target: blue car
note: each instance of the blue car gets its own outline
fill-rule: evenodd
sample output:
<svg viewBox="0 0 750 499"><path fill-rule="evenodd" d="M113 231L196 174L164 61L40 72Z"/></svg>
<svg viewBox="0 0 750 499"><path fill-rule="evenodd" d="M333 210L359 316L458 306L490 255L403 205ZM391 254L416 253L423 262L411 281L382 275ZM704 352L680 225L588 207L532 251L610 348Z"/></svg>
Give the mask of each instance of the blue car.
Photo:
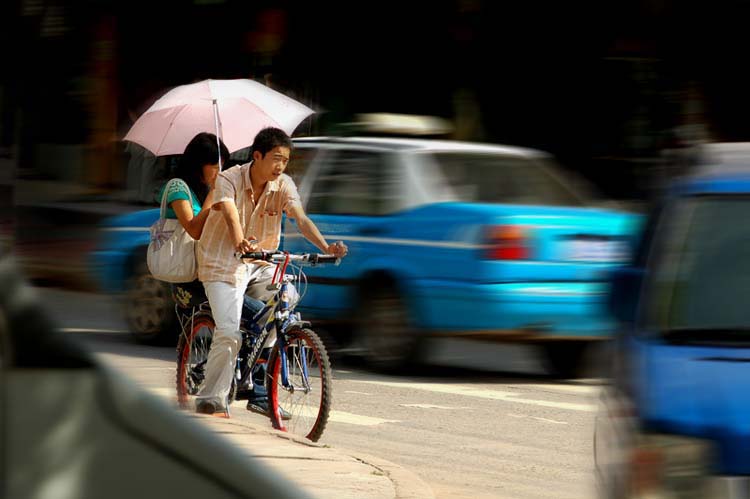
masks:
<svg viewBox="0 0 750 499"><path fill-rule="evenodd" d="M419 355L424 340L432 336L458 336L485 341L537 341L555 371L561 374L573 371L587 342L608 337L613 324L604 306L607 273L627 259L642 218L627 212L597 207L582 183L561 172L547 153L515 147L433 140L351 137L297 139L295 152L305 159L305 175L298 181L306 211L329 240L344 240L351 251L340 267L307 270L308 288L300 309L317 320L346 324L369 362L381 368L399 368ZM312 248L291 223L286 225L284 247L291 251L308 251Z"/></svg>
<svg viewBox="0 0 750 499"><path fill-rule="evenodd" d="M132 334L140 342L153 344L173 341L177 336L177 318L170 285L152 278L146 264L146 252L150 237L149 227L159 218L159 208L134 211L104 219L99 228L100 234L96 249L89 256L89 267L92 277L96 279L103 291L119 297L127 323Z"/></svg>
<svg viewBox="0 0 750 499"><path fill-rule="evenodd" d="M621 324L615 343L612 384L603 391L595 428L595 458L600 497L736 498L750 496L750 311L750 227L746 222L750 209L750 161L741 172L739 168L698 168L694 175L676 184L650 216L641 245L632 263L614 273L610 306Z"/></svg>
<svg viewBox="0 0 750 499"><path fill-rule="evenodd" d="M394 369L418 357L425 339L437 335L489 340L536 342L542 348L551 368L561 374L572 372L588 342L609 337L614 323L605 307L608 273L627 260L642 223L640 215L597 205L587 189L569 173L563 173L547 153L524 148L448 141L361 137L295 139L295 154L290 164L306 210L329 241L344 240L350 247L349 255L339 267L307 269L308 283L300 311L329 327L340 341L353 341L374 366ZM147 235L145 229L156 216L155 211L111 221L109 228L113 254L99 254L114 265L108 273L115 289L123 284L137 261L141 261ZM282 248L294 252L316 250L301 236L293 221L285 221Z"/></svg>

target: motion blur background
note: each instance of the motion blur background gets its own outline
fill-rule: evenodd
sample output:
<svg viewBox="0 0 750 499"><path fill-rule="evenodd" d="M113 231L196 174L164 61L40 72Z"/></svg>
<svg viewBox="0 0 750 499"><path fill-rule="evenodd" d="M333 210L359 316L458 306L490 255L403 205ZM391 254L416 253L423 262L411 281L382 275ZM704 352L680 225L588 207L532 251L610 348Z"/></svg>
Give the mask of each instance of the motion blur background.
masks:
<svg viewBox="0 0 750 499"><path fill-rule="evenodd" d="M449 138L529 146L552 152L565 166L588 177L607 196L635 203L649 199L667 177L680 170L673 151L697 142L740 140L748 135L745 56L743 24L750 9L748 2L615 1L611 2L485 2L478 0L443 2L252 2L225 0L121 1L11 0L2 4L0 35L6 53L0 79L0 152L4 235L23 241L24 228L10 208L67 200L119 200L150 202L127 177L129 156L121 139L133 122L154 100L173 86L209 78L250 78L263 82L320 112L299 127L295 136L335 133L358 112L388 112L434 115L448 119L455 125ZM129 199L122 199L126 187L130 187Z"/></svg>
<svg viewBox="0 0 750 499"><path fill-rule="evenodd" d="M143 166L143 151L121 140L134 122L156 99L175 86L207 79L249 78L268 85L317 111L297 128L294 137L352 134L357 117L367 112L438 117L451 125L431 137L528 147L550 152L564 169L586 179L611 205L644 214L671 179L688 172L699 144L749 140L750 72L746 70L748 1L613 0L605 2L480 1L274 2L238 0L4 0L0 5L0 39L4 52L0 83L0 254L10 249L33 284L98 293L86 259L95 245L98 224L107 217L154 207L155 177L169 177L170 157ZM593 421L572 419L573 444L556 446L578 451L574 477L570 497L584 497L578 488L590 476ZM54 292L45 305L84 318L96 306ZM569 459L548 451L556 441L545 437L538 447L561 467ZM557 475L542 468L520 478L529 483ZM598 387L562 387L570 393L598 393ZM435 486L451 472L428 480ZM398 439L385 434L386 449ZM172 368L172 349L165 364ZM523 436L530 443L540 435Z"/></svg>
<svg viewBox="0 0 750 499"><path fill-rule="evenodd" d="M252 2L225 0L141 1L95 0L87 1L13 0L3 3L0 30L5 53L0 89L0 143L4 174L13 169L15 178L53 180L87 194L108 194L126 184L120 140L136 117L162 93L173 86L207 78L252 78L268 84L323 113L299 127L297 135L328 133L355 113L383 111L441 116L455 122L453 138L524 145L550 151L567 167L582 172L612 198L645 199L661 178L666 151L695 141L743 139L748 133L743 24L750 8L747 2L614 1L610 2L485 2L478 0L443 2Z"/></svg>
<svg viewBox="0 0 750 499"><path fill-rule="evenodd" d="M750 103L744 94L750 79L744 68L743 22L750 8L747 2L620 1L599 3L445 1L439 2L251 2L227 0L119 1L13 0L2 4L0 35L6 51L0 85L0 233L16 253L26 275L39 283L96 290L86 259L96 242L96 225L107 217L155 206L154 192L168 176L175 157L145 158L141 147L121 141L134 122L158 98L173 87L206 79L251 78L317 110L295 130L295 137L356 133L350 124L366 112L435 116L450 124L433 137L523 146L548 151L567 170L589 181L599 196L626 210L643 213L670 179L688 170L692 147L701 143L744 140L750 131L745 115Z"/></svg>

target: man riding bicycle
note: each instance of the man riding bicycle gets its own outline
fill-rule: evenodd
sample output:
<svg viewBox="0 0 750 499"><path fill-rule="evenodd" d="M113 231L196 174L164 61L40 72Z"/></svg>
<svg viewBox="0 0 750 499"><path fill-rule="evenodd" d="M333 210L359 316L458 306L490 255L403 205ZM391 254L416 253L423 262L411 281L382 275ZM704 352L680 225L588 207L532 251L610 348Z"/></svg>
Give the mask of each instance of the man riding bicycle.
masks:
<svg viewBox="0 0 750 499"><path fill-rule="evenodd" d="M256 299L265 300L273 293L265 288L272 281L275 266L263 261L238 260L234 254L277 250L280 242L282 213L295 220L304 237L324 253L340 257L347 255L348 247L341 241L329 245L315 225L304 212L294 181L283 173L287 166L293 145L289 135L277 128L265 128L254 139L251 162L233 167L219 173L215 184L214 203L197 246L198 277L204 286L216 325L207 361L205 379L196 400L196 412L207 414L222 414L228 418L227 402L242 337L239 329L243 303L246 292ZM263 395L249 398L248 410L267 412L267 404Z"/></svg>

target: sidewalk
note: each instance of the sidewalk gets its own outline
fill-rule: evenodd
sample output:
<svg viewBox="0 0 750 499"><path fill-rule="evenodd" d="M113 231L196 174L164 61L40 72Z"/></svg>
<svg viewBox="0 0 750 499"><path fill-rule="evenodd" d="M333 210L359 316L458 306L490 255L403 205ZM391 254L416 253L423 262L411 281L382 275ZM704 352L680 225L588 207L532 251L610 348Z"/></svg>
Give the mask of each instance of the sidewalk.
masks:
<svg viewBox="0 0 750 499"><path fill-rule="evenodd" d="M189 415L194 419L229 441L244 452L268 465L298 485L311 495L323 499L429 499L435 497L429 486L413 473L391 462L356 452L334 448L253 424L230 419L223 419L210 416Z"/></svg>
<svg viewBox="0 0 750 499"><path fill-rule="evenodd" d="M324 499L434 499L433 490L415 474L391 462L356 452L316 443L262 426L243 421L188 414L189 418L204 425L237 448L274 469L314 497ZM20 181L16 183L15 200L16 222L21 224L15 248L18 259L28 277L50 280L67 288L88 291L95 289L86 273L86 256L95 241L89 236L99 220L105 217L149 207L93 201L60 201L66 197L86 197L73 186L31 181Z"/></svg>

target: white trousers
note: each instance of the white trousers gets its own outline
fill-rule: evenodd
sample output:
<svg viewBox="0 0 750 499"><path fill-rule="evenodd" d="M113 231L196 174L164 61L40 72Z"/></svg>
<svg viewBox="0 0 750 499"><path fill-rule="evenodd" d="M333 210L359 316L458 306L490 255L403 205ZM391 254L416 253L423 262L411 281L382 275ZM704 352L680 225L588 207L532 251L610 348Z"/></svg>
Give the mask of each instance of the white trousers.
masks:
<svg viewBox="0 0 750 499"><path fill-rule="evenodd" d="M197 399L210 401L221 408L225 408L235 372L237 355L240 349L242 340L239 328L244 295L247 289L249 296L265 301L274 293L265 289L272 279L275 269L274 265L264 266L247 264L250 268L246 279L234 285L226 282L212 281L203 283L216 325L205 369L205 379Z"/></svg>

